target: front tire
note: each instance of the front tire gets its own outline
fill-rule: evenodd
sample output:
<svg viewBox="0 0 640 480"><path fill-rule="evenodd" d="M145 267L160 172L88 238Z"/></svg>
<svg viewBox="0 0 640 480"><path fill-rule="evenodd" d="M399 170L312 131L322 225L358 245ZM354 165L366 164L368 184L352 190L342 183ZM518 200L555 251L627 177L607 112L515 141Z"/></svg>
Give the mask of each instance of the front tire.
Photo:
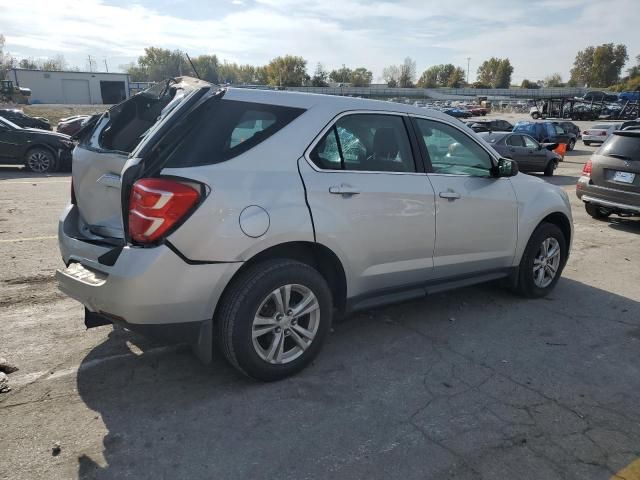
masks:
<svg viewBox="0 0 640 480"><path fill-rule="evenodd" d="M543 172L544 176L553 176L556 165L554 161L549 161Z"/></svg>
<svg viewBox="0 0 640 480"><path fill-rule="evenodd" d="M332 294L324 278L313 268L303 263L285 259L274 259L257 264L241 274L229 287L223 299L216 319L219 343L226 358L232 365L247 376L264 381L276 381L296 373L304 368L317 356L330 329L332 318Z"/></svg>
<svg viewBox="0 0 640 480"><path fill-rule="evenodd" d="M45 148L37 147L29 150L25 156L25 167L30 171L42 174L57 172L58 164L57 159L53 153Z"/></svg>
<svg viewBox="0 0 640 480"><path fill-rule="evenodd" d="M604 220L608 218L612 213L611 211L603 207L586 202L585 203L585 210L592 218L600 220Z"/></svg>
<svg viewBox="0 0 640 480"><path fill-rule="evenodd" d="M516 291L525 297L536 298L546 296L555 286L560 277L567 258L567 240L559 226L546 222L539 225L531 236L523 254L520 264Z"/></svg>

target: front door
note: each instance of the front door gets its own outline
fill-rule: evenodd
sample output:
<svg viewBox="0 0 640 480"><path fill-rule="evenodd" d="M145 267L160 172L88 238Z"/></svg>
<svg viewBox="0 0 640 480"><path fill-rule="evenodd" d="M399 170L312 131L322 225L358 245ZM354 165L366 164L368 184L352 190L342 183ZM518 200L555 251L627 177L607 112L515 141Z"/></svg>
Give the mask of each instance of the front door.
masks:
<svg viewBox="0 0 640 480"><path fill-rule="evenodd" d="M442 121L415 118L418 135L423 142L431 167L428 177L434 189L436 197L436 238L434 254L434 274L439 278L462 276L486 273L511 267L515 253L517 234L517 205L514 191L509 178L495 178L491 176L492 160L487 150L467 134L450 124Z"/></svg>
<svg viewBox="0 0 640 480"><path fill-rule="evenodd" d="M313 221L317 241L333 250L343 261L348 282L348 297L354 297L367 292L384 292L421 283L432 277L435 230L434 192L424 172L417 168L408 133L406 116L386 113L346 114L328 128L306 156L298 161Z"/></svg>
<svg viewBox="0 0 640 480"><path fill-rule="evenodd" d="M0 122L0 157L14 159L18 159L19 156L25 142L24 135L22 132Z"/></svg>

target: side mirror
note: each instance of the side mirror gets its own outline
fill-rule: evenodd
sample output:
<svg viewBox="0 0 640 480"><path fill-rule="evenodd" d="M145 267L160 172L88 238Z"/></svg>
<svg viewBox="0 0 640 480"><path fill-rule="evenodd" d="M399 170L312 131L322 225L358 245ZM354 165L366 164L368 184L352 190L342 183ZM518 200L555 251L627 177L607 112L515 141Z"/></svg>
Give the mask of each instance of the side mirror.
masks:
<svg viewBox="0 0 640 480"><path fill-rule="evenodd" d="M519 171L518 164L514 160L503 158L499 158L497 166L492 167L492 176L497 178L502 177L509 177L517 175Z"/></svg>

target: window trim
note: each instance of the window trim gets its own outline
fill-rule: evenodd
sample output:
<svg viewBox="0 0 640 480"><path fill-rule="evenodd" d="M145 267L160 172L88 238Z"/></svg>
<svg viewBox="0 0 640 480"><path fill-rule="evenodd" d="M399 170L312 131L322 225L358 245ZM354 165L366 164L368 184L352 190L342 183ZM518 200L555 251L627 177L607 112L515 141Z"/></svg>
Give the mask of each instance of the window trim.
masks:
<svg viewBox="0 0 640 480"><path fill-rule="evenodd" d="M414 124L414 134L416 135L418 144L423 155L423 159L425 166L427 175L449 176L460 177L485 178L495 179L495 177L483 177L475 175L467 174L439 173L434 171L423 140L421 141L419 137L419 128L416 122L417 119L421 119L443 124L455 129L460 133L464 135L487 153L494 168L497 164L497 159L487 146L478 141L463 130L453 123L439 118L413 114L409 114L409 117Z"/></svg>
<svg viewBox="0 0 640 480"><path fill-rule="evenodd" d="M393 111L377 110L347 110L341 112L333 117L314 139L304 152L303 156L312 169L320 173L339 173L362 174L404 175L425 175L424 167L419 160L421 160L419 152L415 151L415 142L420 143L414 138L415 132L409 126L409 115L406 113ZM402 119L406 134L409 142L414 165L415 171L411 172L401 172L369 170L323 169L317 166L310 157L311 153L329 130L336 127L338 121L344 117L354 115L363 115L377 115L396 116ZM341 154L341 162L343 161Z"/></svg>

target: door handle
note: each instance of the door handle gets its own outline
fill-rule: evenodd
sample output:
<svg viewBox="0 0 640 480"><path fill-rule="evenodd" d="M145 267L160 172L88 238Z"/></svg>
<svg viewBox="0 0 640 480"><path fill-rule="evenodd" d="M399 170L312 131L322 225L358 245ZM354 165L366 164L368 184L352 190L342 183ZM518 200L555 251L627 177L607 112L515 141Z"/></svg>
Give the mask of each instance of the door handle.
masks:
<svg viewBox="0 0 640 480"><path fill-rule="evenodd" d="M329 193L333 194L344 195L356 195L361 193L360 191L350 185L344 184L336 185L329 187Z"/></svg>
<svg viewBox="0 0 640 480"><path fill-rule="evenodd" d="M440 198L444 198L450 200L454 200L462 198L460 197L462 196L458 193L453 191L447 191L443 192L439 193Z"/></svg>

